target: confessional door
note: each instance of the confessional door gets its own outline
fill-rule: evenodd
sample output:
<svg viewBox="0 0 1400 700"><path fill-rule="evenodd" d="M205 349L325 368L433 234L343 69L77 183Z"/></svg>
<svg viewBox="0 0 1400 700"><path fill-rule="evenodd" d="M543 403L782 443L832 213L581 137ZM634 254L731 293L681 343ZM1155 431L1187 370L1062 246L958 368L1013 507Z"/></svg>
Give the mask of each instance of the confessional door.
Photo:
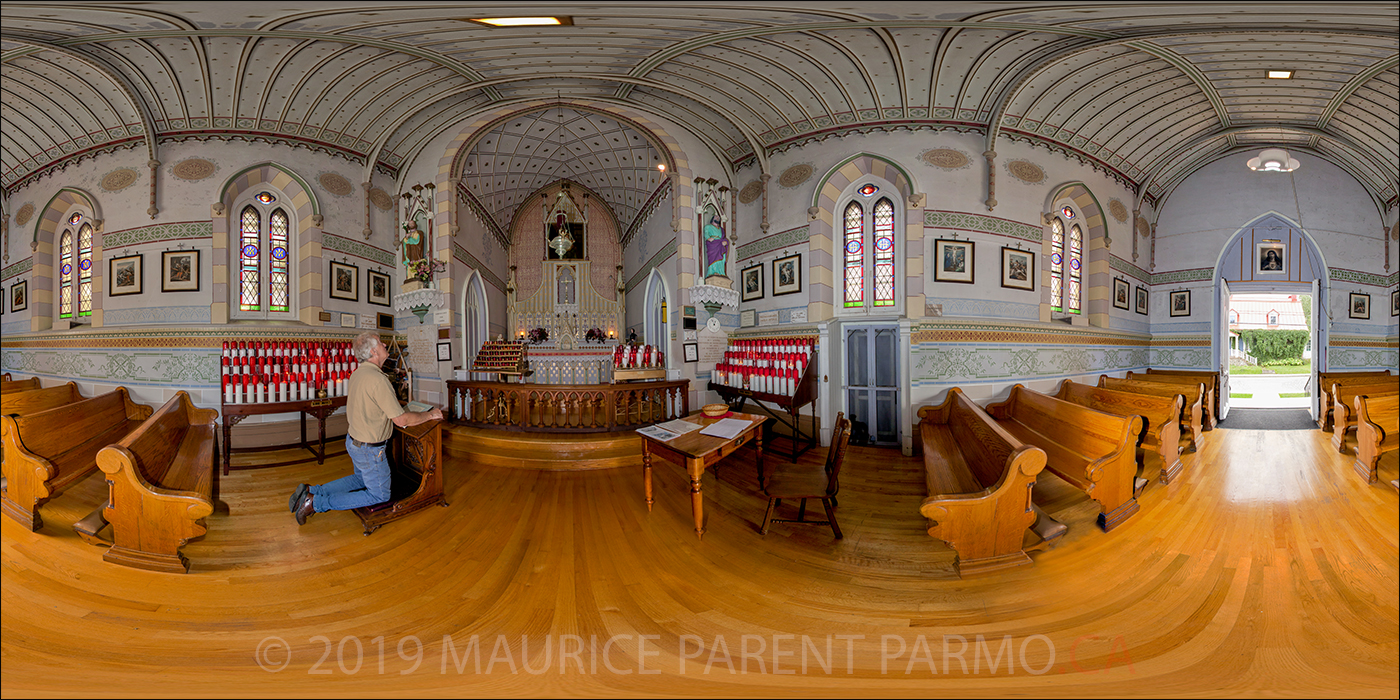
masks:
<svg viewBox="0 0 1400 700"><path fill-rule="evenodd" d="M844 331L845 366L846 414L852 422L852 444L895 446L900 442L898 415L899 404L898 357L899 328L897 324L873 324L846 327Z"/></svg>

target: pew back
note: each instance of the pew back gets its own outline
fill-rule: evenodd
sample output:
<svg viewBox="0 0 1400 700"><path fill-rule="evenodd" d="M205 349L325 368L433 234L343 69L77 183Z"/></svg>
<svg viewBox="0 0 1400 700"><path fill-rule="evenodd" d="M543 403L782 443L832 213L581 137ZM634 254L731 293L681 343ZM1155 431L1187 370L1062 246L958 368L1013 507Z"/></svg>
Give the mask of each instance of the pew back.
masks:
<svg viewBox="0 0 1400 700"><path fill-rule="evenodd" d="M22 415L51 409L84 400L78 390L75 381L58 386L21 392L7 393L0 397L0 414L9 415Z"/></svg>
<svg viewBox="0 0 1400 700"><path fill-rule="evenodd" d="M1332 444L1341 453L1347 453L1347 435L1356 431L1358 424L1355 403L1357 398L1361 396L1376 398L1400 393L1400 385L1393 382L1382 384L1346 384L1338 382L1332 385L1331 390L1333 397L1333 427Z"/></svg>
<svg viewBox="0 0 1400 700"><path fill-rule="evenodd" d="M1377 480L1377 465L1381 454L1400 448L1400 393L1376 397L1358 396L1354 399L1353 408L1357 416L1357 439L1355 471L1370 484Z"/></svg>
<svg viewBox="0 0 1400 700"><path fill-rule="evenodd" d="M1139 420L1143 424L1133 430L1141 432L1144 446L1155 446L1162 460L1159 478L1163 483L1170 483L1182 467L1180 459L1180 417L1184 399L1180 394L1169 397L1123 392L1076 383L1070 380L1063 381L1056 398L1100 411ZM1145 464L1141 454L1137 458L1140 470Z"/></svg>
<svg viewBox="0 0 1400 700"><path fill-rule="evenodd" d="M0 394L7 394L35 390L41 388L39 380L36 376L28 379L18 380L11 380L0 383Z"/></svg>
<svg viewBox="0 0 1400 700"><path fill-rule="evenodd" d="M1319 372L1317 378L1319 390L1318 395L1318 425L1322 431L1333 431L1333 412L1336 406L1333 396L1335 385L1368 385L1384 383L1383 378L1390 378L1392 373L1388 370L1381 371L1357 371L1349 372L1337 371ZM1348 402L1346 406L1351 407L1352 403Z"/></svg>
<svg viewBox="0 0 1400 700"><path fill-rule="evenodd" d="M1112 390L1168 397L1181 395L1184 399L1181 416L1182 436L1189 439L1189 444L1193 450L1203 447L1203 426L1204 385L1169 384L1135 380L1121 379L1100 375L1098 386Z"/></svg>

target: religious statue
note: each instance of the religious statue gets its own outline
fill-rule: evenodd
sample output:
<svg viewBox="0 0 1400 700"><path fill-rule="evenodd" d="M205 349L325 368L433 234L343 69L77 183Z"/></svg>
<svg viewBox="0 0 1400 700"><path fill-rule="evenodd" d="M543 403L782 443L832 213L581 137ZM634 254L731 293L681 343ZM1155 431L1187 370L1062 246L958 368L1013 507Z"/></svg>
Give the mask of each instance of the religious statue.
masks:
<svg viewBox="0 0 1400 700"><path fill-rule="evenodd" d="M415 221L411 220L403 225L404 233L400 240L401 250L401 261L407 265L424 257L424 234L419 229Z"/></svg>
<svg viewBox="0 0 1400 700"><path fill-rule="evenodd" d="M728 247L729 244L724 234L723 226L718 211L712 207L706 207L702 233L705 244L705 259L706 265L704 273L706 277L716 275L725 276Z"/></svg>

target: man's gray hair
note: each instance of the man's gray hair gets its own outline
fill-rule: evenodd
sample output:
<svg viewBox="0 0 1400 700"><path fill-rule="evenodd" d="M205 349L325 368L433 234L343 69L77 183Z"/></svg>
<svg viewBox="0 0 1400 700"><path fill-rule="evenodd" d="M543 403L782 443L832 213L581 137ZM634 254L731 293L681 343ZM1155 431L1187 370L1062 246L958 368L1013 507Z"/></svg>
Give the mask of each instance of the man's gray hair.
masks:
<svg viewBox="0 0 1400 700"><path fill-rule="evenodd" d="M378 333L371 331L367 331L357 335L352 344L352 350L355 357L359 362L364 362L368 361L377 343L381 341Z"/></svg>

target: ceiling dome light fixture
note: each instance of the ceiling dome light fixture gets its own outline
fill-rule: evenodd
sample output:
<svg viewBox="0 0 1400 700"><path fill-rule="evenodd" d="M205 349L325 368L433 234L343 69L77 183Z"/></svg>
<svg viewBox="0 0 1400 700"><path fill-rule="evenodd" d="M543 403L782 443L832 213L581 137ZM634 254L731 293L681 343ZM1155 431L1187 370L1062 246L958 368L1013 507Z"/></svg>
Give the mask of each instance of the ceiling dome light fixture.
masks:
<svg viewBox="0 0 1400 700"><path fill-rule="evenodd" d="M1286 150L1278 148L1269 148L1261 151L1258 156L1247 161L1247 165L1251 170L1269 172L1292 172L1300 166L1300 162L1296 159L1292 158Z"/></svg>

